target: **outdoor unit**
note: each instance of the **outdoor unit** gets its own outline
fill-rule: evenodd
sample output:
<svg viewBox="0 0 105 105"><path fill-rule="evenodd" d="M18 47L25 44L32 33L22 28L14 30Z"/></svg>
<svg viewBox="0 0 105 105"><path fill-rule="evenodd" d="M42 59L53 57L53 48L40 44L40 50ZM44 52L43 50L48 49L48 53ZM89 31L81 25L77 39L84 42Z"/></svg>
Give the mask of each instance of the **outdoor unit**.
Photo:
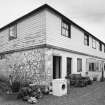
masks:
<svg viewBox="0 0 105 105"><path fill-rule="evenodd" d="M54 79L52 82L52 94L56 96L62 96L67 94L67 80L65 79Z"/></svg>

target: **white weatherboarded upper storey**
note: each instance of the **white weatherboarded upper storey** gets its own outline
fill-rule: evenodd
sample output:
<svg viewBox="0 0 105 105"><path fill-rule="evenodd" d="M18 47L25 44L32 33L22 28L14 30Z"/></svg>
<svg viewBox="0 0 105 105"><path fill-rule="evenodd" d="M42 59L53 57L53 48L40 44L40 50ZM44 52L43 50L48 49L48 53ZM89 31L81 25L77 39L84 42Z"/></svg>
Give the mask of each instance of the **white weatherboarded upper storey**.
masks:
<svg viewBox="0 0 105 105"><path fill-rule="evenodd" d="M18 19L4 27L0 29L0 53L3 53L16 50L23 49L36 46L37 45L45 45L46 47L48 46L59 49L69 51L73 53L77 53L82 54L89 56L94 56L100 58L105 59L104 44L105 46L105 44L94 36L90 34L86 31L76 24L60 13L48 5L46 4L40 7L28 14ZM61 36L61 31L62 17L63 19L65 18L71 25L71 37L69 38L62 35ZM9 28L14 25L17 25L17 38L12 40L9 40L9 32L10 32ZM84 33L87 32L89 35L89 46L84 45ZM93 37L96 41L96 49L92 48L92 39ZM102 44L102 51L99 51L99 40Z"/></svg>
<svg viewBox="0 0 105 105"><path fill-rule="evenodd" d="M46 34L45 29L46 31L45 27L46 29L45 23L46 25L45 20L46 20L45 15L45 11L41 11L41 12L33 14L33 15L29 17L19 21L16 23L17 27L17 38L12 40L9 40L9 27L8 27L2 31L0 33L0 52L3 52L13 50L20 49L32 46L43 44L45 44L45 32Z"/></svg>
<svg viewBox="0 0 105 105"><path fill-rule="evenodd" d="M71 25L71 38L66 37L62 35L61 34L61 30L62 18L58 15L48 10L47 12L46 10L46 36L47 40L46 40L47 42L46 43L50 45L53 45L58 47L63 48L66 50L66 49L78 52L88 55L91 55L103 58L105 58L104 45L103 43L102 46L102 51L99 51L99 43L98 45L99 41L97 39L96 41L96 48L95 50L92 46L92 40L93 36L90 35L89 38L89 46L84 45L84 34L85 32L80 29L76 26L72 24Z"/></svg>

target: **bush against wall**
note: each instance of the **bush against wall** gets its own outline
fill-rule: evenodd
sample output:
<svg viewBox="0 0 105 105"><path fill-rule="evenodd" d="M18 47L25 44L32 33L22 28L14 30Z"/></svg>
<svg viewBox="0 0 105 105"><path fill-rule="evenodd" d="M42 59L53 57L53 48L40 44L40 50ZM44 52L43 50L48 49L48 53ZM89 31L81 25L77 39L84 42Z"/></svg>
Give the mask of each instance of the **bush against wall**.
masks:
<svg viewBox="0 0 105 105"><path fill-rule="evenodd" d="M33 82L37 84L40 84L43 80L44 82L46 78L46 74L44 70L44 49L33 49L35 50L31 50L19 52L15 52L11 54L7 54L5 57L5 59L6 60L1 60L0 63L1 68L0 68L2 72L5 68L5 70L7 74L7 75L11 75L12 76L12 80L15 81L17 80L23 82ZM2 66L2 61L4 62L5 61Z"/></svg>

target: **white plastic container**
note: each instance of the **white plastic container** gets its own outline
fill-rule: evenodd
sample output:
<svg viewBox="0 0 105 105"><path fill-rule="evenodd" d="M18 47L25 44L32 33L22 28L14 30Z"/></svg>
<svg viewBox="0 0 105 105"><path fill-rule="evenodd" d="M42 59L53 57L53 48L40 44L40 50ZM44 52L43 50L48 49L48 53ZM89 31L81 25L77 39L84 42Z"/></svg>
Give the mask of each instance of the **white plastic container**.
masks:
<svg viewBox="0 0 105 105"><path fill-rule="evenodd" d="M52 94L56 96L60 96L67 95L67 80L65 79L54 79L52 82Z"/></svg>

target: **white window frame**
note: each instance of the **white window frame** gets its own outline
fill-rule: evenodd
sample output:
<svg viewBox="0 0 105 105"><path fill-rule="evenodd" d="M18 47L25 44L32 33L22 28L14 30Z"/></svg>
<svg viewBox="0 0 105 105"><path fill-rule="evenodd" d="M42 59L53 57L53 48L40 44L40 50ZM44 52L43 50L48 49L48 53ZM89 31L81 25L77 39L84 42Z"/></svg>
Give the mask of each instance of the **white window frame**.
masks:
<svg viewBox="0 0 105 105"><path fill-rule="evenodd" d="M69 23L62 20L61 27L61 35L65 36L66 37L71 38L71 32L70 34L71 29L70 28L70 24Z"/></svg>
<svg viewBox="0 0 105 105"><path fill-rule="evenodd" d="M96 49L96 41L93 37L92 40L92 48Z"/></svg>
<svg viewBox="0 0 105 105"><path fill-rule="evenodd" d="M85 33L84 34L84 45L90 46L89 45L89 35Z"/></svg>
<svg viewBox="0 0 105 105"><path fill-rule="evenodd" d="M9 27L9 40L12 40L17 38L17 25L16 24Z"/></svg>

